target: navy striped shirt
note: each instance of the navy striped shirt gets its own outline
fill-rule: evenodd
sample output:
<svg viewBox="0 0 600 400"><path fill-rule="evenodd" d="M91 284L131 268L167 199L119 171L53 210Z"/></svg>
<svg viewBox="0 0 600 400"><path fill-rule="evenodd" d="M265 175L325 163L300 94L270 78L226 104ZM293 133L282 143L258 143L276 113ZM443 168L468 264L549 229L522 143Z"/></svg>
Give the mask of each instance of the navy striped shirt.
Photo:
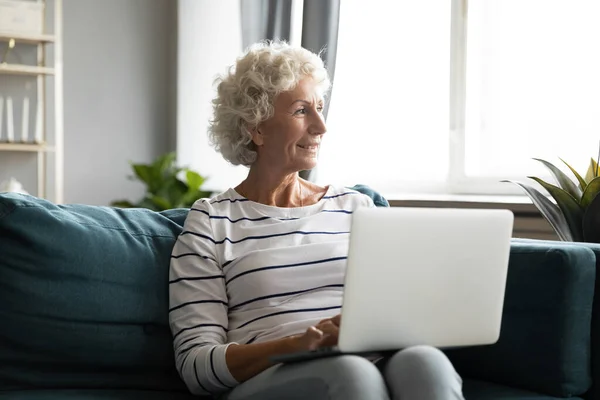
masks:
<svg viewBox="0 0 600 400"><path fill-rule="evenodd" d="M373 207L373 201L367 196L349 189L330 186L322 199L314 205L292 208L275 207L249 201L231 189L211 199L200 199L192 207L172 253L169 283L170 303L169 318L174 340L177 369L192 393L202 395L223 392L238 384L228 370L225 360L225 352L230 343L244 344L278 339L304 332L308 327L340 312L352 211L361 206Z"/></svg>

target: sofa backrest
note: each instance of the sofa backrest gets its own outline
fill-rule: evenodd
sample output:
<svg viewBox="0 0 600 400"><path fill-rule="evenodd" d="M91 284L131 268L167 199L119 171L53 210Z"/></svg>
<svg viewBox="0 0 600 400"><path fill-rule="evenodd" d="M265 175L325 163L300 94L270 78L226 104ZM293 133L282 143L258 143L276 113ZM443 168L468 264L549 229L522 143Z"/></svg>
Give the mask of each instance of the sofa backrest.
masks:
<svg viewBox="0 0 600 400"><path fill-rule="evenodd" d="M591 354L590 366L591 368L592 386L585 396L586 399L592 399L596 400L600 399L600 278L600 243L585 243L577 242L575 243L544 240L520 239L514 239L514 242L524 245L548 246L552 248L561 247L568 247L575 246L587 248L594 252L595 258L596 271L595 288L595 292L592 309L590 338Z"/></svg>
<svg viewBox="0 0 600 400"><path fill-rule="evenodd" d="M125 209L80 205L58 205L32 196L4 193L0 197L0 390L43 388L118 388L176 390L187 391L175 370L171 333L168 326L168 274L171 251L188 213L187 208L158 212L142 209ZM386 206L388 201L367 186L357 185L355 189L370 196L377 206Z"/></svg>
<svg viewBox="0 0 600 400"><path fill-rule="evenodd" d="M580 396L589 391L592 384L591 356L592 352L591 332L592 307L596 274L596 256L588 247L571 243L513 239L511 249L500 337L497 343L489 346L480 346L446 351L456 368L463 376L530 390L558 398Z"/></svg>
<svg viewBox="0 0 600 400"><path fill-rule="evenodd" d="M12 194L0 194L0 366L0 389L25 389L37 387L120 388L187 390L175 372L170 330L168 326L168 269L171 250L187 214L187 210L173 210L161 213L140 209L121 210L112 208L80 205L58 206L35 197Z"/></svg>

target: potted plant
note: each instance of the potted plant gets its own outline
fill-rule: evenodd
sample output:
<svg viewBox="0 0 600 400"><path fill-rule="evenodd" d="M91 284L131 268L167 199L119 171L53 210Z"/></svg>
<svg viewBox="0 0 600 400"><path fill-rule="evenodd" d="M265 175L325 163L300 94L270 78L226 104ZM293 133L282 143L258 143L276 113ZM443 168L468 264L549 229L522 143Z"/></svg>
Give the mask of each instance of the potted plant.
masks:
<svg viewBox="0 0 600 400"><path fill-rule="evenodd" d="M146 193L143 198L136 203L132 203L127 200L112 201L111 206L126 208L147 208L155 211L159 211L176 208L190 208L197 199L210 196L212 192L200 190L206 178L187 168L176 167L175 162L176 155L173 151L160 157L151 164L131 164L134 174L128 179L139 180L146 185Z"/></svg>
<svg viewBox="0 0 600 400"><path fill-rule="evenodd" d="M566 174L550 162L541 159L533 158L548 168L556 181L557 185L545 181L539 178L531 176L528 177L543 187L556 202L556 205L545 195L536 189L526 184L506 179L502 182L511 182L521 187L544 217L550 224L562 241L589 242L600 243L600 196L597 196L600 191L600 182L598 166L598 161L592 158L584 178L565 161L561 160L575 176L576 181L571 180Z"/></svg>

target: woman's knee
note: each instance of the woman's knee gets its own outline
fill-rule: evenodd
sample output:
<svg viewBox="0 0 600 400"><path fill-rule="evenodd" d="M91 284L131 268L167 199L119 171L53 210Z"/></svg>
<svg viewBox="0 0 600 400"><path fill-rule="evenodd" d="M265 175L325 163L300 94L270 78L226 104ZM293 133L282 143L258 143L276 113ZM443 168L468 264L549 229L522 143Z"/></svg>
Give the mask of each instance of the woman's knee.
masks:
<svg viewBox="0 0 600 400"><path fill-rule="evenodd" d="M389 399L385 382L380 372L372 362L362 357L356 356L346 355L320 360L322 363L319 367L318 375L323 382L329 387L331 398L350 399L360 399L364 398L373 399Z"/></svg>
<svg viewBox="0 0 600 400"><path fill-rule="evenodd" d="M321 360L327 364L327 374L332 376L330 378L337 379L342 378L351 379L358 378L365 375L371 375L376 376L379 372L372 362L363 357L351 355L342 355Z"/></svg>
<svg viewBox="0 0 600 400"><path fill-rule="evenodd" d="M341 356L337 357L325 358L293 364L277 365L242 383L223 398L229 400L245 399L254 400L304 399L319 400L323 399L332 400L389 400L388 394L384 379L378 369L370 362L362 357L352 356Z"/></svg>
<svg viewBox="0 0 600 400"><path fill-rule="evenodd" d="M400 351L390 358L386 369L392 368L400 373L405 372L411 375L418 375L426 377L428 376L433 377L439 376L439 378L447 376L453 377L457 375L452 364L443 352L436 348L429 346L414 346Z"/></svg>
<svg viewBox="0 0 600 400"><path fill-rule="evenodd" d="M390 358L384 370L385 377L388 384L391 388L397 388L392 391L403 391L411 387L420 392L424 388L428 388L434 392L443 393L450 390L455 396L462 391L462 380L445 354L438 349L430 346L415 346L399 352ZM447 398L461 398L459 396L445 397Z"/></svg>

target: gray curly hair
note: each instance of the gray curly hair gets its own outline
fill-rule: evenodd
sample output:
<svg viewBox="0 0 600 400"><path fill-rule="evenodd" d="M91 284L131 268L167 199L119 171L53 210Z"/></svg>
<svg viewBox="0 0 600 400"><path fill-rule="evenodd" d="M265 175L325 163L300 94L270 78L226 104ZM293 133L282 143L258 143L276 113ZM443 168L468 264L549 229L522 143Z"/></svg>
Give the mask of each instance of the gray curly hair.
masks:
<svg viewBox="0 0 600 400"><path fill-rule="evenodd" d="M213 118L210 122L208 134L210 142L225 159L234 165L250 166L256 160L257 154L249 128L254 128L274 115L274 102L277 95L285 91L293 90L301 80L308 77L315 80L323 96L328 92L331 83L323 62L319 55L300 47L294 47L283 41L265 41L250 46L244 55L237 59L236 63L228 69L227 73L217 78L217 96L213 101Z"/></svg>

